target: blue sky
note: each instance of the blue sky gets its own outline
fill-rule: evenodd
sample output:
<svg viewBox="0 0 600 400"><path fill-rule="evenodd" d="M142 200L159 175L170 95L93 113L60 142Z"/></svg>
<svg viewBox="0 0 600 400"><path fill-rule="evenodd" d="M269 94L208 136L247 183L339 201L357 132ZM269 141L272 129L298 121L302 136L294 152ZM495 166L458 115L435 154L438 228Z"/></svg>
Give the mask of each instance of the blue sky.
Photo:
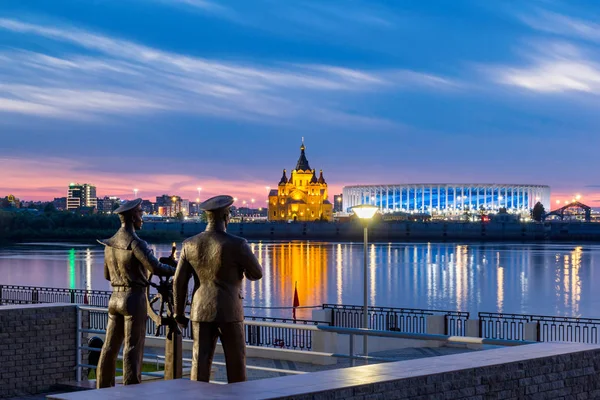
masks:
<svg viewBox="0 0 600 400"><path fill-rule="evenodd" d="M63 196L69 181L96 183L99 194L129 196L135 186L146 199L166 192L194 199L200 186L203 196L228 192L243 199L266 197L265 186L276 186L283 168L293 169L298 156L301 137L305 137L308 158L314 169L323 169L334 193L347 184L441 182L537 183L552 185L554 199L567 199L580 192L589 204L600 205L600 185L595 166L600 145L598 105L600 98L600 4L593 1L508 1L468 0L438 1L184 0L4 0L0 5L0 156L4 171L0 178L0 190L28 199Z"/></svg>

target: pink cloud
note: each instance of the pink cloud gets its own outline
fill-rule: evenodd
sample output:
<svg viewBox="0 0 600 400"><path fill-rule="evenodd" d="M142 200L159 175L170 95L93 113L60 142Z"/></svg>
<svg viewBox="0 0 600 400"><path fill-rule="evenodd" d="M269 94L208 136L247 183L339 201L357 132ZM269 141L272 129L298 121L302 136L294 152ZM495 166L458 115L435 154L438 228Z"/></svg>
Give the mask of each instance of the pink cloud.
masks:
<svg viewBox="0 0 600 400"><path fill-rule="evenodd" d="M90 171L89 166L75 161L60 158L32 159L0 157L0 164L5 172L0 176L0 197L11 193L23 200L50 200L56 197L66 196L68 184L72 182L95 184L98 196L112 195L126 199L133 198L133 189L137 188L139 197L152 200L157 196L164 194L175 195L194 201L198 196L197 188L201 187L201 198L205 199L218 194L229 194L239 199L239 206L245 200L250 204L253 198L257 207L265 204L267 193L266 187L275 188L279 178L269 181L254 178L246 173L234 174L237 178L202 175L195 176L182 173L125 173ZM562 189L552 191L551 210L560 207L580 193L582 202L591 206L600 205L600 192L590 189L574 192ZM365 175L364 180L359 179L355 182L332 182L328 177L327 171L323 171L329 183L329 200L333 202L333 195L341 193L344 185L363 184L369 183L369 176ZM387 180L382 175L381 182L398 183L392 178ZM183 170L187 168L165 168L165 171L174 170ZM279 176L280 172L274 173L269 176ZM219 170L206 167L202 170ZM231 176L231 170L226 173ZM261 172L258 176L265 176Z"/></svg>
<svg viewBox="0 0 600 400"><path fill-rule="evenodd" d="M107 173L84 170L81 164L63 159L28 160L13 158L0 158L0 163L5 166L4 170L9 172L0 176L0 191L5 195L9 193L26 200L48 200L53 198L66 196L68 184L72 182L92 184L96 186L98 196L112 195L124 198L133 198L133 188L139 189L138 197L152 200L155 196L164 194L179 195L192 201L198 197L197 187L202 187L201 195L203 199L220 194L229 194L238 198L240 202L246 200L249 204L254 197L257 206L265 203L267 195L266 186L276 186L276 182L237 180L206 176L196 176L174 173L151 174L133 173Z"/></svg>

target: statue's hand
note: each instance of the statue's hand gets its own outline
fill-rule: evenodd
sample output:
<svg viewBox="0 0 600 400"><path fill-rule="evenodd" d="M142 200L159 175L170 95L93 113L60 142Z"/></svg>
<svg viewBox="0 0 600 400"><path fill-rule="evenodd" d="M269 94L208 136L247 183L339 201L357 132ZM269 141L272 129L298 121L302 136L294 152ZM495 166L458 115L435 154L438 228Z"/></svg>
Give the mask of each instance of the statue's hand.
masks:
<svg viewBox="0 0 600 400"><path fill-rule="evenodd" d="M174 257L169 256L171 257L162 257L158 260L162 263L174 267L172 268L176 268L178 263L178 259L177 261Z"/></svg>
<svg viewBox="0 0 600 400"><path fill-rule="evenodd" d="M183 328L187 328L189 323L189 319L183 315L175 315L174 318L178 325Z"/></svg>

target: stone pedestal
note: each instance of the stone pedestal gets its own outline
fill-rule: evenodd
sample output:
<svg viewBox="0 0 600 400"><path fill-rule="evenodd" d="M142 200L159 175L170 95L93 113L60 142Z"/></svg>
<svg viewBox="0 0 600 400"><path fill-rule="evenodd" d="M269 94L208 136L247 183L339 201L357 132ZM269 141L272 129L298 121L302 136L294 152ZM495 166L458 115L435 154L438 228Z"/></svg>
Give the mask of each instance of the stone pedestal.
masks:
<svg viewBox="0 0 600 400"><path fill-rule="evenodd" d="M182 376L182 335L176 331L172 331L170 335L167 335L165 342L165 367L164 378L165 380L174 379L180 379Z"/></svg>

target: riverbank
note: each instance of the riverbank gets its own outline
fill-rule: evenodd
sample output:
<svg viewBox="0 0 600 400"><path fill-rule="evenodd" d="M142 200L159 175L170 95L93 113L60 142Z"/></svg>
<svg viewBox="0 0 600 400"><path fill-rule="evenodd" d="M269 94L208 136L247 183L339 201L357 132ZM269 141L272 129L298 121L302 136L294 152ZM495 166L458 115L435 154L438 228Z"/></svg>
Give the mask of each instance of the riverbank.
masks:
<svg viewBox="0 0 600 400"><path fill-rule="evenodd" d="M374 224L369 227L369 240L381 242L396 241L509 241L530 242L553 241L600 241L600 223L498 223L450 222L442 221L440 222L390 222ZM313 240L336 241L363 241L363 228L361 224L353 222L345 223L328 223L308 222L306 223L247 223L229 224L228 233L254 240ZM144 231L149 232L176 232L182 237L190 237L205 230L206 223L151 222L145 224Z"/></svg>
<svg viewBox="0 0 600 400"><path fill-rule="evenodd" d="M443 222L401 222L372 224L369 228L369 240L381 242L398 241L408 242L413 241L432 241L436 242L457 241L516 241L520 242L567 241L600 241L600 224L578 222L562 223L558 222L548 223L501 223ZM363 241L363 226L357 223L330 223L308 222L306 223L231 223L228 227L228 233L252 240L312 240L335 241ZM111 237L118 228L104 229L82 229L72 228L38 229L27 228L10 232L0 239L0 245L28 241L60 241L93 242L99 239ZM179 242L189 237L204 231L206 227L206 223L182 222L146 222L142 230L138 232L140 237L150 242L159 243Z"/></svg>

